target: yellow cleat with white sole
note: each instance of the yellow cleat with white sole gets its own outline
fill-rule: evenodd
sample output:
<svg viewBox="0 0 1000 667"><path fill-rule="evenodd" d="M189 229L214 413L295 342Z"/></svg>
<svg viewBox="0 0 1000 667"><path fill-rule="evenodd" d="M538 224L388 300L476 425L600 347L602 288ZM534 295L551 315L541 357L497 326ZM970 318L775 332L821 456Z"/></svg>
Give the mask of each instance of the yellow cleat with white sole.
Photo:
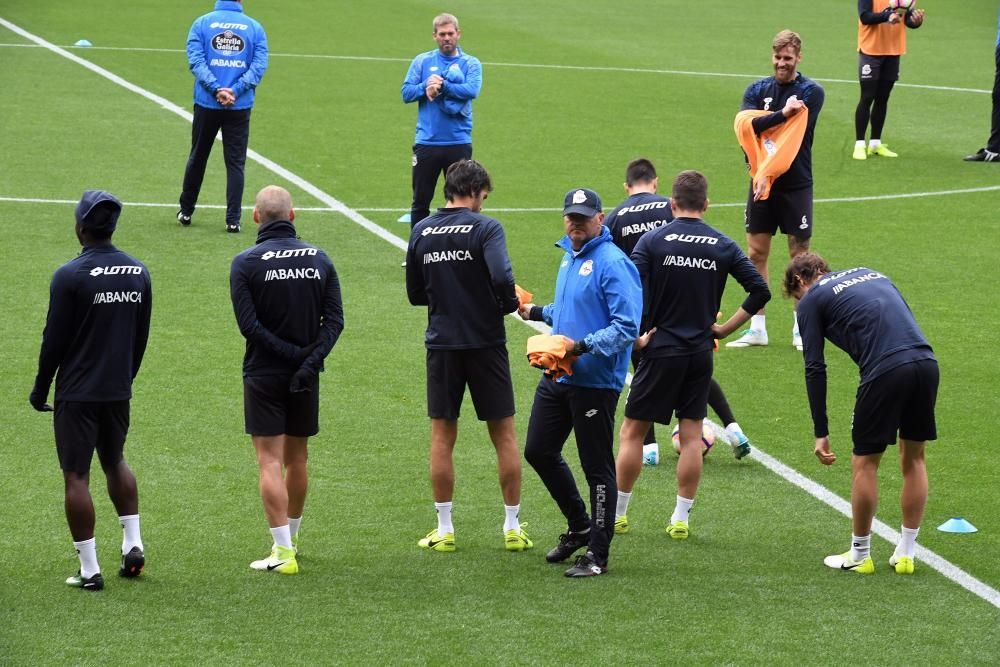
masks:
<svg viewBox="0 0 1000 667"><path fill-rule="evenodd" d="M626 515L622 515L615 519L614 528L614 534L626 534L630 532L630 528L628 520Z"/></svg>
<svg viewBox="0 0 1000 667"><path fill-rule="evenodd" d="M666 532L671 538L680 540L687 539L690 533L689 529L688 522L684 521L675 521L666 528Z"/></svg>
<svg viewBox="0 0 1000 667"><path fill-rule="evenodd" d="M863 145L861 146L856 146L853 151L852 158L856 160L867 160L867 151Z"/></svg>
<svg viewBox="0 0 1000 667"><path fill-rule="evenodd" d="M504 543L506 551L519 552L533 548L533 543L526 534L524 528L527 524L521 524L520 529L513 529L505 531L504 536Z"/></svg>
<svg viewBox="0 0 1000 667"><path fill-rule="evenodd" d="M297 563L295 549L274 545L270 554L267 558L251 562L250 567L255 570L273 572L290 575L299 573L299 568Z"/></svg>
<svg viewBox="0 0 1000 667"><path fill-rule="evenodd" d="M881 144L876 147L868 149L867 154L869 155L892 158L898 157L898 154L891 150L884 144Z"/></svg>
<svg viewBox="0 0 1000 667"><path fill-rule="evenodd" d="M438 532L436 528L426 536L418 541L418 546L434 551L443 552L452 552L456 551L455 537L453 533L447 533L442 536Z"/></svg>
<svg viewBox="0 0 1000 667"><path fill-rule="evenodd" d="M913 557L899 556L894 554L889 560L889 565L894 568L895 572L899 574L913 574L915 567Z"/></svg>
<svg viewBox="0 0 1000 667"><path fill-rule="evenodd" d="M824 564L828 567L845 571L851 571L860 574L873 574L875 571L874 562L870 555L859 561L852 560L850 551L841 554L829 556L824 559Z"/></svg>

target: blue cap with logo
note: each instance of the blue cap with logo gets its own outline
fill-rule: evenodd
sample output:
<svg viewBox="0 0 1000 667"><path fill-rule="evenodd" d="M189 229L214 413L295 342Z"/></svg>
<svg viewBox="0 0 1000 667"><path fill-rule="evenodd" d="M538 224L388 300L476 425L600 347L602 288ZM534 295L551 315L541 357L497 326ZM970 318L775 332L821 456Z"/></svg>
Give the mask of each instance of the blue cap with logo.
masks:
<svg viewBox="0 0 1000 667"><path fill-rule="evenodd" d="M87 190L83 194L75 210L76 223L86 229L102 231L114 231L122 209L122 203L111 193L101 190Z"/></svg>
<svg viewBox="0 0 1000 667"><path fill-rule="evenodd" d="M585 188L576 188L571 190L565 195L563 212L564 216L574 214L589 217L593 217L602 212L602 205L600 197L595 191Z"/></svg>

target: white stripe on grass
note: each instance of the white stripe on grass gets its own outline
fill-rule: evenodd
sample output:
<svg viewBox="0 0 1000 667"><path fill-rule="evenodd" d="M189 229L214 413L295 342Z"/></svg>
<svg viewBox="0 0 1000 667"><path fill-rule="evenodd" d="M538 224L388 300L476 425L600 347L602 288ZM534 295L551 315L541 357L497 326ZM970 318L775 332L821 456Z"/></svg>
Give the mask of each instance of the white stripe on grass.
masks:
<svg viewBox="0 0 1000 667"><path fill-rule="evenodd" d="M761 78L767 74L734 73L608 66L563 65L559 64L494 62L484 62L483 66L498 67L562 70L590 72L601 72L730 78L747 79L753 80ZM321 54L279 53L271 52L269 57L325 60L410 63L410 58ZM66 49L166 53L185 53L184 49L168 48L96 46L82 47L66 45ZM894 87L979 94L991 94L992 90L897 82ZM858 81L854 78L850 80L814 77L815 82L857 85ZM0 47L39 47L44 45L38 44L0 43Z"/></svg>
<svg viewBox="0 0 1000 667"><path fill-rule="evenodd" d="M867 196L829 198L814 199L814 204L864 202L925 197L934 197L1000 191L1000 185L936 191L890 194ZM525 213L542 212L546 213L559 212L562 208L544 207L488 207L483 210L489 213ZM0 202L48 204L76 204L78 200L0 196ZM409 212L410 208L388 207L357 207L352 210L361 213L394 213ZM177 203L122 202L130 206L161 208L177 208ZM296 207L297 211L340 212L340 210L328 207ZM745 206L745 202L736 202L732 203L713 203L711 208L741 207ZM225 209L226 205L216 204L199 204L198 208ZM251 210L253 206L243 206L247 210Z"/></svg>
<svg viewBox="0 0 1000 667"><path fill-rule="evenodd" d="M328 205L331 211L341 213L367 230L397 247L406 249L406 241L390 233L304 179L265 157L252 151L248 151L248 157ZM0 17L0 25L62 57L66 58L107 79L151 101L191 122L191 114L167 100L144 89L13 24ZM847 517L851 517L850 504L828 490L758 449L751 455L770 470ZM994 606L1000 609L1000 592L968 574L953 564L925 548L918 546L917 557L925 564ZM886 525L876 520L874 528L877 534L892 543L898 540L898 534ZM546 329L538 323L527 323L542 332Z"/></svg>

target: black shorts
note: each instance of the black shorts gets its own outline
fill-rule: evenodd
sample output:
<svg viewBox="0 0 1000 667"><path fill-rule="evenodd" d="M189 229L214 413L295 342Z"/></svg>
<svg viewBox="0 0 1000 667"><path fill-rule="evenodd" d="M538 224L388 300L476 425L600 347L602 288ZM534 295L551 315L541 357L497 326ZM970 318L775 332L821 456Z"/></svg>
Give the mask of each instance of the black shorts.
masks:
<svg viewBox="0 0 1000 667"><path fill-rule="evenodd" d="M309 391L292 393L288 389L291 377L281 375L244 377L244 398L245 432L254 436L269 436L288 435L296 437L309 437L318 434L319 398L319 378L315 377Z"/></svg>
<svg viewBox="0 0 1000 667"><path fill-rule="evenodd" d="M894 82L898 80L900 67L900 56L872 56L859 52L858 76L861 83L872 81L890 81Z"/></svg>
<svg viewBox="0 0 1000 667"><path fill-rule="evenodd" d="M426 362L428 416L433 419L458 420L460 412L467 384L479 421L492 421L515 415L513 388L506 345L497 347L459 350L427 349Z"/></svg>
<svg viewBox="0 0 1000 667"><path fill-rule="evenodd" d="M811 239L813 228L813 186L787 191L772 188L767 200L753 201L752 183L745 213L745 231L751 234L768 233L774 236L779 229L786 235L802 239Z"/></svg>
<svg viewBox="0 0 1000 667"><path fill-rule="evenodd" d="M713 371L713 354L711 350L686 356L654 358L643 358L634 376L626 401L624 415L631 419L669 424L674 414L680 419L704 419L707 415L708 392Z"/></svg>
<svg viewBox="0 0 1000 667"><path fill-rule="evenodd" d="M56 401L54 405L54 429L57 453L62 471L89 474L93 455L96 448L102 468L108 468L118 464L123 458L123 451L130 424L130 404L128 400L105 402Z"/></svg>
<svg viewBox="0 0 1000 667"><path fill-rule="evenodd" d="M931 359L910 362L893 369L858 388L852 426L853 452L856 456L884 452L888 444L895 444L897 437L918 442L936 440L935 404L939 381L939 370L936 360Z"/></svg>

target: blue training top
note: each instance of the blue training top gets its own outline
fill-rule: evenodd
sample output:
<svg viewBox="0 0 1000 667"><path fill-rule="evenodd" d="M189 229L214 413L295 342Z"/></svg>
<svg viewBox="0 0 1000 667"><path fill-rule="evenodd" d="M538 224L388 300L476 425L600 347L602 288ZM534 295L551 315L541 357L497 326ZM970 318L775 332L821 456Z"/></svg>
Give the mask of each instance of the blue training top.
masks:
<svg viewBox="0 0 1000 667"><path fill-rule="evenodd" d="M268 66L268 51L266 35L260 23L244 14L241 2L229 0L218 0L215 5L215 10L196 19L190 30L187 43L187 52L189 67L195 77L194 94L194 103L199 106L212 109L246 110L253 107L256 87L260 82ZM231 88L236 97L236 102L230 107L224 107L215 100L215 93L220 88Z"/></svg>
<svg viewBox="0 0 1000 667"><path fill-rule="evenodd" d="M458 145L471 144L472 126L472 100L478 96L482 86L482 67L479 60L458 48L455 56L446 56L438 50L429 51L416 56L410 66L401 88L402 99L406 103L418 102L418 114L415 143L423 145ZM432 101L426 97L426 81L435 74L445 79L441 93Z"/></svg>

